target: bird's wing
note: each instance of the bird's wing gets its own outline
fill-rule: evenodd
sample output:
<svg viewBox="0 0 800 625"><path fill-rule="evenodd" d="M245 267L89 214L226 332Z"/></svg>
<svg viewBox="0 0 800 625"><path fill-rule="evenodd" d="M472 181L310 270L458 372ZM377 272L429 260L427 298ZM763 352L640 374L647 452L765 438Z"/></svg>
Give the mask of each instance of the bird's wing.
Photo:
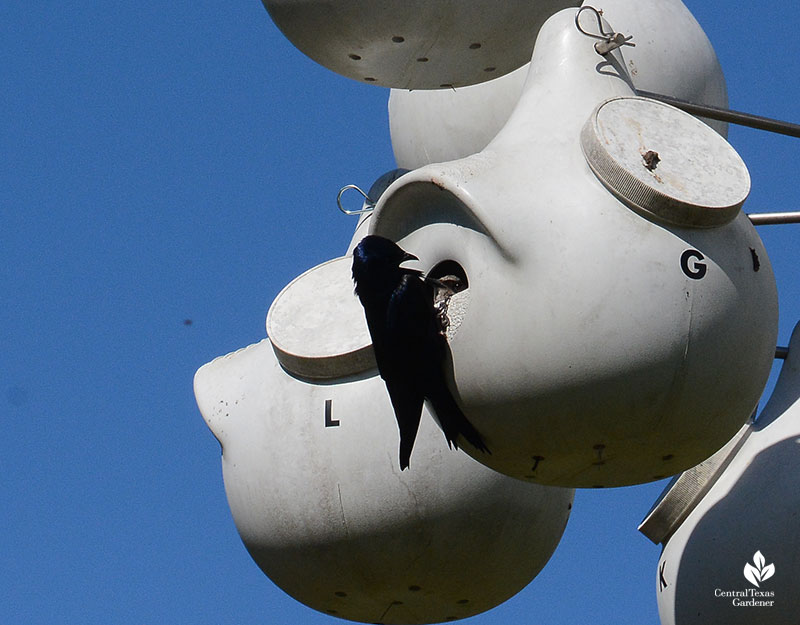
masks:
<svg viewBox="0 0 800 625"><path fill-rule="evenodd" d="M410 458L419 427L424 400L424 396L419 389L409 386L406 379L386 379L386 384L397 421L400 436L399 457L401 471L409 466Z"/></svg>
<svg viewBox="0 0 800 625"><path fill-rule="evenodd" d="M459 434L479 450L489 452L480 434L465 417L448 388L444 371L444 365L448 347L440 327L433 301L432 287L424 282L416 275L408 273L401 278L390 299L386 314L385 331L382 335L382 343L378 365L386 384L395 412L401 436L400 449L401 469L407 466L419 425L424 399L429 400L432 409L443 430L449 445L456 447Z"/></svg>
<svg viewBox="0 0 800 625"><path fill-rule="evenodd" d="M442 428L449 446L458 448L457 440L460 435L479 451L491 453L481 435L465 416L452 395L446 384L443 374L437 379L431 379L426 388L426 397L429 401L431 409Z"/></svg>
<svg viewBox="0 0 800 625"><path fill-rule="evenodd" d="M403 275L391 297L387 309L384 340L380 350L383 362L378 363L392 402L400 431L400 453L401 469L407 466L417 433L424 401L424 379L431 356L430 331L431 317L434 313L428 288L417 276L410 272Z"/></svg>
<svg viewBox="0 0 800 625"><path fill-rule="evenodd" d="M401 282L401 286L395 290L389 309L388 328L399 344L392 349L394 353L404 355L399 360L408 379L408 385L427 399L434 415L441 426L449 445L458 448L457 438L461 436L477 449L486 452L490 452L482 437L462 412L448 387L445 372L445 363L448 353L447 341L441 330L439 319L433 304L433 294L430 285L417 278L406 276Z"/></svg>

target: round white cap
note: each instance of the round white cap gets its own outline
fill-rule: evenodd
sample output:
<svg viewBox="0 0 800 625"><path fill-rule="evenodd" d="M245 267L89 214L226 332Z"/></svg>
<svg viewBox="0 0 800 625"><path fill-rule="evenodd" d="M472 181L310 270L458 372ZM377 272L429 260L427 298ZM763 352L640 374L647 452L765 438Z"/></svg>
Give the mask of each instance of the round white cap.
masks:
<svg viewBox="0 0 800 625"><path fill-rule="evenodd" d="M311 379L326 379L343 377L363 372L376 366L363 309L355 294L351 273L352 258L348 256L334 259L321 264L298 276L279 293L268 311L266 322L267 333L280 364L294 374Z"/></svg>
<svg viewBox="0 0 800 625"><path fill-rule="evenodd" d="M618 97L606 101L596 108L584 126L581 135L581 144L589 166L606 187L627 204L658 219L681 226L700 227L720 226L734 219L749 194L751 180L743 160L726 140L701 121L675 107L653 100L637 97Z"/></svg>

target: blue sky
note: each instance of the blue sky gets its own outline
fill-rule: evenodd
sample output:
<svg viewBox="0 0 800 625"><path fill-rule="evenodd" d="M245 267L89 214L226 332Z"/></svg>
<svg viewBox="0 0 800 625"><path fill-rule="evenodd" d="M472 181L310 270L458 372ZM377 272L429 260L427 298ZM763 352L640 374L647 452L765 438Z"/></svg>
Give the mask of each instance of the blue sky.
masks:
<svg viewBox="0 0 800 625"><path fill-rule="evenodd" d="M388 91L342 78L312 63L281 36L258 0L112 3L8 0L0 5L0 262L0 345L0 401L3 431L0 474L4 510L0 517L0 621L10 623L288 623L320 624L342 622L307 609L278 590L252 562L237 535L224 495L217 444L196 409L192 388L194 370L215 357L264 338L265 311L280 289L302 271L343 253L356 223L336 210L336 191L348 182L365 186L393 165L386 109ZM578 493L569 526L551 562L530 586L507 603L470 621L479 624L656 623L655 568L659 550L635 530L665 483ZM732 108L800 122L800 16L787 1L713 3L687 2L714 44L726 75ZM749 166L753 184L747 212L797 210L797 140L734 127L729 138ZM800 226L760 227L778 282L781 311L779 342L784 345L800 315L800 283L796 277Z"/></svg>

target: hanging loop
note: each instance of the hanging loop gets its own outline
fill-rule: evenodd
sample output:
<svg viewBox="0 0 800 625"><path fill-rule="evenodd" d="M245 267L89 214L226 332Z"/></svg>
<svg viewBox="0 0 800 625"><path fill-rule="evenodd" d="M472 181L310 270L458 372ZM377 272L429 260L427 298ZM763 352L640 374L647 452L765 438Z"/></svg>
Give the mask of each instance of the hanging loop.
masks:
<svg viewBox="0 0 800 625"><path fill-rule="evenodd" d="M337 195L337 204L340 211L347 215L358 215L372 211L375 207L376 202L369 197L363 190L356 185L350 184L352 185L347 185L340 189ZM344 193L351 189L355 190L362 195L364 199L364 203L361 209L357 210L349 210L343 207L341 200Z"/></svg>
<svg viewBox="0 0 800 625"><path fill-rule="evenodd" d="M631 35L626 37L624 34L615 32L605 32L602 21L602 11L588 5L580 8L577 12L575 18L576 28L583 34L589 37L601 40L595 43L595 49L599 54L604 56L613 50L625 45L635 47L635 43L629 41L634 37ZM580 23L580 14L586 10L593 12L596 17L598 26L598 34L589 32L582 27Z"/></svg>

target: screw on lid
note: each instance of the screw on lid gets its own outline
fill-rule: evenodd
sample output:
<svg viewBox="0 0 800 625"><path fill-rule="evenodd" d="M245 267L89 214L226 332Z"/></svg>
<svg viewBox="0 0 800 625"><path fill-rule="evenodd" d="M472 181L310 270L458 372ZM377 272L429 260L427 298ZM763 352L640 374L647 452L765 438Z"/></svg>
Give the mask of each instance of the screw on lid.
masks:
<svg viewBox="0 0 800 625"><path fill-rule="evenodd" d="M750 179L748 171L740 156L726 140L702 122L687 113L664 103L640 97L618 97L605 101L596 108L581 131L581 145L590 168L608 189L631 207L663 221L682 226L699 227L713 227L726 224L736 217L749 193Z"/></svg>
<svg viewBox="0 0 800 625"><path fill-rule="evenodd" d="M356 296L351 276L351 257L341 257L321 264L298 276L279 293L268 311L266 322L267 333L279 362L289 371L299 376L312 379L332 379L360 373L376 366L363 310Z"/></svg>
<svg viewBox="0 0 800 625"><path fill-rule="evenodd" d="M655 544L665 543L697 506L724 472L753 430L752 419L748 421L729 442L709 458L692 468L675 477L652 507L638 529Z"/></svg>

